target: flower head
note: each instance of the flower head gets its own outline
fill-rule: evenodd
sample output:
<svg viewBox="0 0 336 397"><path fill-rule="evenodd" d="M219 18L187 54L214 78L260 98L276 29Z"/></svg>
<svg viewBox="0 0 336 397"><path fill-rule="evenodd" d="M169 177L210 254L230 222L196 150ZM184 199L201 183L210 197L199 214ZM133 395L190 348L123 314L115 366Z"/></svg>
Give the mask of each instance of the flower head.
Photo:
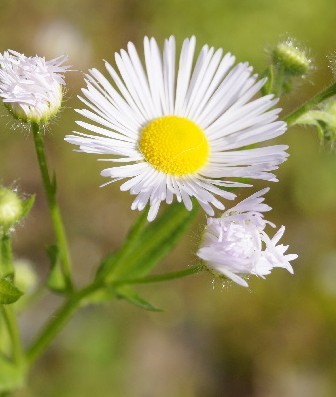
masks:
<svg viewBox="0 0 336 397"><path fill-rule="evenodd" d="M267 224L276 227L273 224L265 220L262 213L272 208L263 203L264 199L262 196L270 189L266 188L249 197L230 209L224 212L221 218L208 218L203 241L197 255L207 262L207 267L216 274L223 275L231 279L241 285L247 287L247 283L241 276L253 274L262 277L269 274L274 267L283 267L293 274L293 269L289 262L297 258L295 254L285 254L288 247L281 244L277 245L284 233L286 227L282 226L271 239L264 231Z"/></svg>
<svg viewBox="0 0 336 397"><path fill-rule="evenodd" d="M276 120L280 109L269 110L279 101L271 95L252 100L265 82L265 78L260 81L246 62L234 66L235 57L228 53L223 56L223 49L215 50L204 45L193 67L196 37L183 41L176 74L176 48L174 36L165 41L162 54L154 38L144 38L145 69L133 44L129 42L127 49L115 54L115 59L119 73L109 63L105 62L110 81L96 69L91 69L86 78L87 87L82 90L83 94L80 98L87 108L76 111L91 122L77 121L78 126L93 133L76 132L66 137L67 141L78 146L81 152L110 155L109 161L116 162L113 166L102 171L103 176L111 178L111 182L125 180L120 189L136 196L131 209L143 210L146 204L151 204L147 219L152 220L156 217L161 201L171 203L175 196L189 211L192 207L191 197L195 197L210 217L214 212L213 207L224 209L224 205L215 196L233 200L236 195L224 189L249 185L226 179L241 177L276 181L275 176L270 172L286 159L287 146L277 145L259 148L245 148L251 145L279 136L286 130L286 123Z"/></svg>
<svg viewBox="0 0 336 397"><path fill-rule="evenodd" d="M66 56L61 56L53 60L47 61L41 56L28 57L15 51L9 50L0 55L0 96L8 109L15 117L24 122L46 122L57 113L60 107L63 93L61 87L65 84L63 75L69 67L63 65L67 58Z"/></svg>

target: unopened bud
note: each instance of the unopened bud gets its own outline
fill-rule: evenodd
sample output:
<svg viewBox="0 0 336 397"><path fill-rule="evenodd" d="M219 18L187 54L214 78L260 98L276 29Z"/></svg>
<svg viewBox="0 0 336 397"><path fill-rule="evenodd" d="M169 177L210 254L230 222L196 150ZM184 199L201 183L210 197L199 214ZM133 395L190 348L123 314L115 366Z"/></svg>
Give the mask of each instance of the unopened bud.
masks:
<svg viewBox="0 0 336 397"><path fill-rule="evenodd" d="M30 293L36 288L38 280L37 276L30 261L23 259L19 259L14 262L15 274L15 281L16 285L20 290L26 294Z"/></svg>
<svg viewBox="0 0 336 397"><path fill-rule="evenodd" d="M23 210L23 205L21 200L16 193L8 189L0 187L0 227L7 229L14 225L15 223L19 221L22 216Z"/></svg>
<svg viewBox="0 0 336 397"><path fill-rule="evenodd" d="M292 38L280 43L275 47L272 54L273 58L273 63L278 67L284 69L285 73L294 76L303 76L307 74L312 67L312 63L311 59L307 56L307 52L303 49L298 46Z"/></svg>

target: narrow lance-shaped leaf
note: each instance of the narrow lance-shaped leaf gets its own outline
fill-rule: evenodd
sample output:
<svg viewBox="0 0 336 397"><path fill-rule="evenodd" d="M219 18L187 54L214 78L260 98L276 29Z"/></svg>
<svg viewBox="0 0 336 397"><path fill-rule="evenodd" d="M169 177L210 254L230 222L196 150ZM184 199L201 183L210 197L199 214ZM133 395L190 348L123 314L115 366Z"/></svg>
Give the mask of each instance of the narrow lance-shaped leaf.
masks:
<svg viewBox="0 0 336 397"><path fill-rule="evenodd" d="M118 268L116 272L112 274L114 280L124 277L137 277L146 275L155 265L169 253L183 235L186 230L194 219L198 211L198 206L195 202L193 210L189 212L181 204L172 204L159 219L148 226L139 238L135 247L124 260L123 264Z"/></svg>
<svg viewBox="0 0 336 397"><path fill-rule="evenodd" d="M63 274L60 267L59 258L59 248L55 245L51 245L47 251L51 265L51 268L47 280L47 285L50 290L60 293L65 291L67 286L66 285Z"/></svg>
<svg viewBox="0 0 336 397"><path fill-rule="evenodd" d="M157 312L162 310L153 305L148 302L143 298L135 291L132 288L128 287L121 287L116 290L116 294L118 298L123 299L134 305L139 307L148 311L153 311Z"/></svg>

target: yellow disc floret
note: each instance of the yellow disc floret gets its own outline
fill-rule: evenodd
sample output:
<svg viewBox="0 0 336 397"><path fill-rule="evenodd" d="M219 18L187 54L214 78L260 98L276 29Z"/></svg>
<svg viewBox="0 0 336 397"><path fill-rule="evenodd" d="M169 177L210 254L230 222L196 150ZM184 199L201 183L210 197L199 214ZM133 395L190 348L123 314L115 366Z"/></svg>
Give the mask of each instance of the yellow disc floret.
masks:
<svg viewBox="0 0 336 397"><path fill-rule="evenodd" d="M183 117L173 116L163 116L149 122L142 130L140 134L139 147L147 162L158 170L172 175L181 176L194 173L205 165L209 156L209 145L206 136L201 128L189 119Z"/></svg>

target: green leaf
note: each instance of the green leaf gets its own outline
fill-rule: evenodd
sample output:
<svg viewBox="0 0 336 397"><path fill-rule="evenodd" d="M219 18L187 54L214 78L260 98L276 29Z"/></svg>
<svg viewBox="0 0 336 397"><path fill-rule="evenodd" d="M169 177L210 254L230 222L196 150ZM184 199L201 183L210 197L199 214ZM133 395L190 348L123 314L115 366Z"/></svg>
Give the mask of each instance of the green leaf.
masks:
<svg viewBox="0 0 336 397"><path fill-rule="evenodd" d="M0 357L0 392L10 391L18 388L22 386L24 382L24 371L20 368L16 367L14 364L4 357Z"/></svg>
<svg viewBox="0 0 336 397"><path fill-rule="evenodd" d="M35 201L35 195L32 195L27 199L22 202L22 209L21 218L23 218L27 216L31 210Z"/></svg>
<svg viewBox="0 0 336 397"><path fill-rule="evenodd" d="M111 268L111 264L113 264L116 257L116 253L115 252L111 252L113 253L108 254L102 261L96 273L96 278L102 278L108 273Z"/></svg>
<svg viewBox="0 0 336 397"><path fill-rule="evenodd" d="M118 298L123 299L134 305L139 307L148 311L153 311L157 312L162 310L151 304L144 299L135 291L132 288L128 287L121 287L123 288L118 288L116 292Z"/></svg>
<svg viewBox="0 0 336 397"><path fill-rule="evenodd" d="M147 210L145 209L138 217L133 225L130 229L124 244L118 251L110 253L107 257L105 257L98 269L96 275L96 279L104 280L108 277L111 272L117 267L119 263L123 263L125 258L132 253L134 248L138 245L138 240L141 235L147 224Z"/></svg>
<svg viewBox="0 0 336 397"><path fill-rule="evenodd" d="M125 260L125 265L120 268L119 275L122 271L122 276L129 278L144 276L162 259L170 252L185 232L197 215L198 209L198 204L194 202L192 211L187 211L183 205L177 203L170 206L166 211L159 219L148 226L138 240L137 246L133 250L129 256Z"/></svg>
<svg viewBox="0 0 336 397"><path fill-rule="evenodd" d="M103 287L87 296L83 301L83 306L91 304L97 304L104 303L116 298L116 290L109 286L107 287Z"/></svg>
<svg viewBox="0 0 336 397"><path fill-rule="evenodd" d="M61 270L59 260L59 249L57 245L53 245L48 248L47 252L51 263L51 268L47 280L47 287L51 290L58 293L63 293L67 288L62 271Z"/></svg>
<svg viewBox="0 0 336 397"><path fill-rule="evenodd" d="M14 285L12 277L5 277L1 279L0 280L0 304L11 304L17 301L23 294L18 288Z"/></svg>

